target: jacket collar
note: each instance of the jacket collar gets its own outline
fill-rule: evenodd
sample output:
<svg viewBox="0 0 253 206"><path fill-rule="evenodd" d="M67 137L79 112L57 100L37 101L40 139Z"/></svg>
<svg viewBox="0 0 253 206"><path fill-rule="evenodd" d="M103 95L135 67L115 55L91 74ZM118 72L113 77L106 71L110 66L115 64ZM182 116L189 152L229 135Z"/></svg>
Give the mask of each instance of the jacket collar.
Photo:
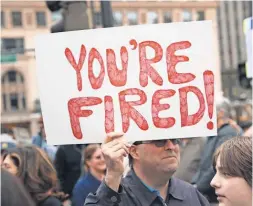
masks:
<svg viewBox="0 0 253 206"><path fill-rule="evenodd" d="M124 179L124 182L125 180L128 186L129 184L129 189L134 193L143 204L148 206L152 204L152 203L158 196L157 192L153 192L144 185L140 179L136 174L132 168ZM182 192L182 187L178 187L177 184L177 179L176 179L173 177L171 177L168 190L167 199L170 195L174 198L180 200L184 200L185 196L183 190Z"/></svg>

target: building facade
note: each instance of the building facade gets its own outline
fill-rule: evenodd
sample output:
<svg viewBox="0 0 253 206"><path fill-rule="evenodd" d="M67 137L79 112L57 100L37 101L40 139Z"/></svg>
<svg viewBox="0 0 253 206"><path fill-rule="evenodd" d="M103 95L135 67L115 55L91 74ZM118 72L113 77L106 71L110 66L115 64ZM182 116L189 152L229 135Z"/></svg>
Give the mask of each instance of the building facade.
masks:
<svg viewBox="0 0 253 206"><path fill-rule="evenodd" d="M215 61L214 63L215 67L216 85L216 91L217 93L221 92L222 88L220 70L219 46L218 35L217 12L218 2L212 1L155 1L112 1L111 4L113 12L114 22L114 26L136 25L139 24L165 23L187 21L191 21L212 20L213 24L214 50ZM89 1L89 8L94 7L94 9L90 9L89 11L93 10L93 18L94 28L101 28L102 24L100 8L100 2L94 2L92 6Z"/></svg>
<svg viewBox="0 0 253 206"><path fill-rule="evenodd" d="M35 35L49 32L51 25L51 15L43 1L3 1L1 9L1 126L11 128L21 128L26 130L28 135L34 135L38 130L37 121L40 115L36 108L36 101L39 97L36 79L36 70L34 48L34 39Z"/></svg>
<svg viewBox="0 0 253 206"><path fill-rule="evenodd" d="M248 97L252 98L252 90L247 90L240 87L238 77L238 65L245 62L247 57L246 50L246 46L245 35L243 32L243 21L244 19L252 16L252 1L220 1L219 6L217 10L217 15L219 36L220 50L220 54L222 77L223 89L226 96L232 98L230 99L235 99L240 96L241 93L246 93Z"/></svg>

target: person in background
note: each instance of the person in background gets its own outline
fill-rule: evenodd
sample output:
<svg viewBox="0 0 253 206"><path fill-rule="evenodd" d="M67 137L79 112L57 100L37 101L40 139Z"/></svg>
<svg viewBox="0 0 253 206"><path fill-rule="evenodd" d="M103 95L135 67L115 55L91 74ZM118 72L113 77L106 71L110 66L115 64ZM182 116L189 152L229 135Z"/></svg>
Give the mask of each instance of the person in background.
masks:
<svg viewBox="0 0 253 206"><path fill-rule="evenodd" d="M228 206L252 206L252 137L239 136L229 140L222 144L217 150L214 155L213 162L213 166L216 173L214 177L211 182L211 186L215 189L215 192L218 197L219 205Z"/></svg>
<svg viewBox="0 0 253 206"><path fill-rule="evenodd" d="M6 151L7 150L11 148L15 148L16 147L18 143L15 139L14 134L12 130L8 128L2 127L1 130L0 140L1 146L1 154L0 165L2 165L3 159L3 155Z"/></svg>
<svg viewBox="0 0 253 206"><path fill-rule="evenodd" d="M35 204L31 197L20 180L16 177L7 171L2 169L1 170L1 206L17 206L23 204L21 205L30 206L35 206Z"/></svg>
<svg viewBox="0 0 253 206"><path fill-rule="evenodd" d="M193 138L185 138L181 139L182 143L181 147L180 148L180 163L179 167L175 173L174 176L189 183L191 183L191 181L193 177L196 173L199 167L201 157L206 139L205 137L195 137Z"/></svg>
<svg viewBox="0 0 253 206"><path fill-rule="evenodd" d="M51 160L54 161L56 152L57 151L57 147L52 145L48 145L46 141L46 135L44 126L43 117L41 116L39 120L39 124L40 130L37 136L33 136L32 139L32 144L35 145L40 148L44 150L48 155Z"/></svg>
<svg viewBox="0 0 253 206"><path fill-rule="evenodd" d="M19 147L7 150L5 154L3 162L2 167L14 175L20 178L24 185L27 190L33 199L37 206L60 206L62 205L61 201L65 199L65 194L56 192L57 190L57 176L56 172L52 163L46 154L43 150L37 147L33 146L26 146L24 147Z"/></svg>
<svg viewBox="0 0 253 206"><path fill-rule="evenodd" d="M209 204L205 197L199 193L197 189L190 184L173 177L174 172L177 170L180 160L180 154L179 147L180 141L179 139L139 141L135 142L131 145L127 143L122 133L111 133L106 137L105 142L102 146L102 152L104 156L107 168L106 175L95 194L90 193L85 200L85 206L112 206L116 205L123 206L149 206L168 205L187 206L191 205L198 206L208 206ZM131 168L126 177L123 177L124 169L124 157L128 156L129 153L129 163Z"/></svg>
<svg viewBox="0 0 253 206"><path fill-rule="evenodd" d="M72 195L72 202L73 206L83 206L86 198L90 192L95 193L102 181L105 175L106 167L105 161L102 153L100 145L96 144L90 144L85 148L84 153L84 165L86 173L87 174L82 177L81 177L74 187Z"/></svg>
<svg viewBox="0 0 253 206"><path fill-rule="evenodd" d="M42 148L46 143L46 136L45 132L43 119L42 116L41 116L38 122L39 124L39 130L40 128L38 135L32 137L32 144L36 145L37 147Z"/></svg>
<svg viewBox="0 0 253 206"><path fill-rule="evenodd" d="M217 118L217 136L208 137L203 150L202 156L199 167L197 172L193 178L192 183L204 196L206 196L210 203L216 205L217 203L217 197L214 190L210 185L210 183L215 174L212 164L212 158L215 151L222 143L238 135L242 135L242 129L231 119L231 115L232 109L229 100L222 96L217 96L216 100Z"/></svg>
<svg viewBox="0 0 253 206"><path fill-rule="evenodd" d="M1 139L2 141L6 141L16 143L16 138L12 129L4 127L1 127Z"/></svg>
<svg viewBox="0 0 253 206"><path fill-rule="evenodd" d="M79 178L80 178L81 174L81 166L82 154L84 146L85 145L78 144L80 145L60 145L56 153L55 160L54 162L60 184L61 188L64 193L69 195L70 199L71 197L73 188Z"/></svg>

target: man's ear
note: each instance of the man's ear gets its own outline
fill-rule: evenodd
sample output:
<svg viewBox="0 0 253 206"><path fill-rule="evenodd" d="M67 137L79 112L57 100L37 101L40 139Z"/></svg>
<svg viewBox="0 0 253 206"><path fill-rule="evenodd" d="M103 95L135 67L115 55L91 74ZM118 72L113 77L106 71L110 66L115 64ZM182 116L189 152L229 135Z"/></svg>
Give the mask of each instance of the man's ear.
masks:
<svg viewBox="0 0 253 206"><path fill-rule="evenodd" d="M132 145L129 149L129 153L132 157L134 159L139 159L140 157L139 158L138 147L136 145Z"/></svg>

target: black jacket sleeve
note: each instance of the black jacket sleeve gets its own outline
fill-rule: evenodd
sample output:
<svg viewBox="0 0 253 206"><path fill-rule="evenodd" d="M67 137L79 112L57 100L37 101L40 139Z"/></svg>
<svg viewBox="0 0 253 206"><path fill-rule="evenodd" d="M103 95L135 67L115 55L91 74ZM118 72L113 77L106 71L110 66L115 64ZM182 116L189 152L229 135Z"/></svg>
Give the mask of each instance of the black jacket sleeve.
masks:
<svg viewBox="0 0 253 206"><path fill-rule="evenodd" d="M60 200L55 197L51 196L49 197L41 203L40 202L39 206L62 206L62 204Z"/></svg>
<svg viewBox="0 0 253 206"><path fill-rule="evenodd" d="M105 182L103 181L95 194L90 193L86 199L85 202L84 206L92 206L113 206L119 204L121 201L121 196L123 191L123 187L121 186L120 185L119 192L116 192L107 186Z"/></svg>
<svg viewBox="0 0 253 206"><path fill-rule="evenodd" d="M59 147L56 153L55 162L54 162L58 177L58 180L59 178L61 188L65 187L64 186L65 178L65 165L66 165L65 163L66 159L65 161L66 156L65 158L65 153L63 149L64 148Z"/></svg>
<svg viewBox="0 0 253 206"><path fill-rule="evenodd" d="M200 204L202 205L200 206L210 206L210 204L206 198L197 190L196 191Z"/></svg>

